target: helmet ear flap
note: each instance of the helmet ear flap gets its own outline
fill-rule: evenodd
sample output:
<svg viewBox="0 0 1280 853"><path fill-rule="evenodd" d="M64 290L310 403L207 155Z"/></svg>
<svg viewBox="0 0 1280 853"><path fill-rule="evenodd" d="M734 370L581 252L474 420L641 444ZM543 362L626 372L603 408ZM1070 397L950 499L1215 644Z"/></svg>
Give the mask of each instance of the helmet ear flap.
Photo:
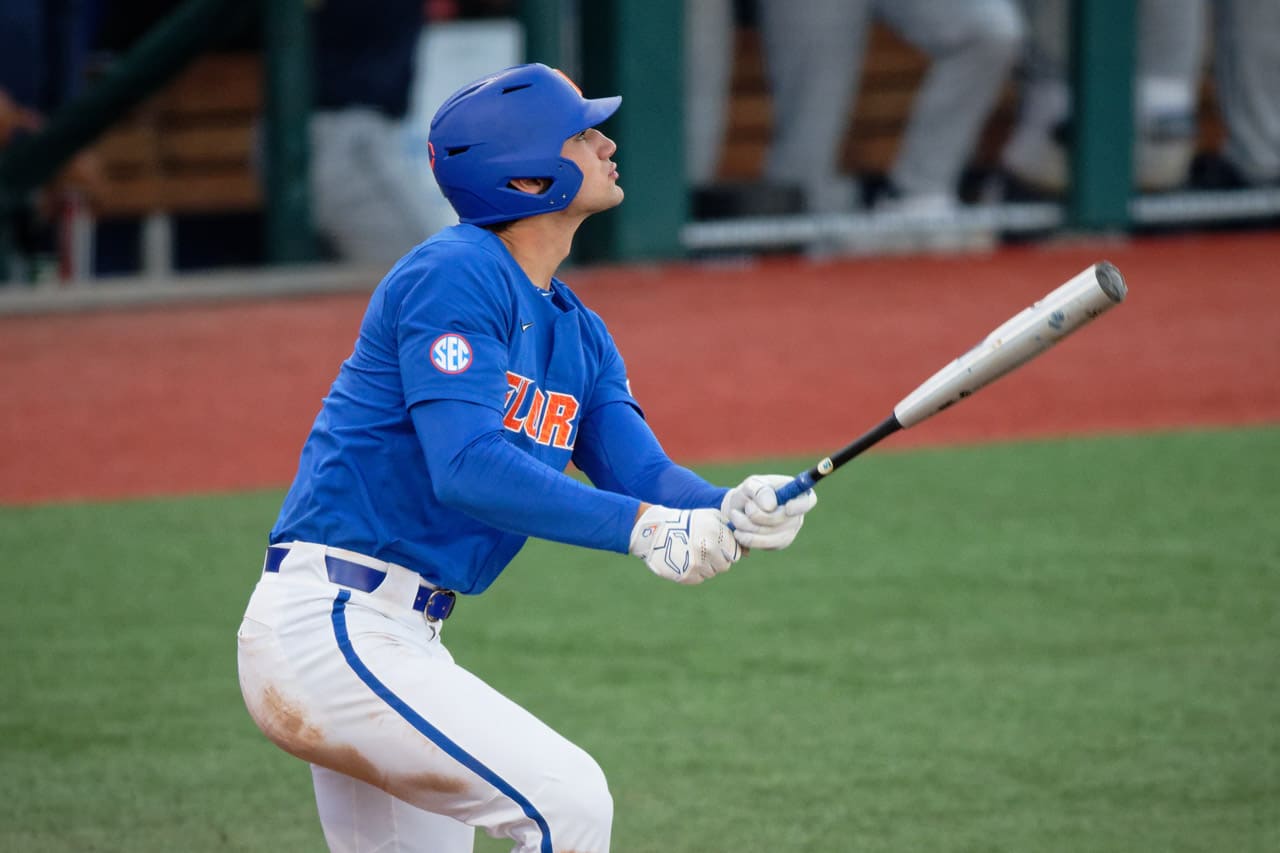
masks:
<svg viewBox="0 0 1280 853"><path fill-rule="evenodd" d="M504 218L485 221L475 221L470 224L487 224L551 212L566 208L576 196L584 178L583 174L576 164L566 158L556 157L554 169L548 170L545 161L538 162L510 163L507 171L510 175L495 192L504 202ZM539 176L550 182L541 193L530 193L512 186L511 181Z"/></svg>
<svg viewBox="0 0 1280 853"><path fill-rule="evenodd" d="M462 88L445 102L432 119L428 143L434 177L462 222L480 226L564 209L574 199L584 179L580 168L560 154L566 139L601 122L616 110L621 98L585 99L575 84L559 71L537 63L513 67ZM536 195L510 186L514 179L547 177L552 182L545 192Z"/></svg>

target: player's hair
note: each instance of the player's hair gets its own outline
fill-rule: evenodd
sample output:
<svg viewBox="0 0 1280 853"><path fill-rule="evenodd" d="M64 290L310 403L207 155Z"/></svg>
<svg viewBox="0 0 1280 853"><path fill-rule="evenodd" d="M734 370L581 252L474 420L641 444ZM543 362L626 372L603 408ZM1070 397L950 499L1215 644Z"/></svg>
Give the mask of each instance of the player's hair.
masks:
<svg viewBox="0 0 1280 853"><path fill-rule="evenodd" d="M429 140L433 175L463 223L490 225L563 209L573 200L584 178L575 163L559 155L565 140L604 121L620 106L620 96L587 100L564 73L536 62L508 68L463 87L446 100L431 121ZM534 177L551 181L546 191L535 195L510 187L511 180Z"/></svg>

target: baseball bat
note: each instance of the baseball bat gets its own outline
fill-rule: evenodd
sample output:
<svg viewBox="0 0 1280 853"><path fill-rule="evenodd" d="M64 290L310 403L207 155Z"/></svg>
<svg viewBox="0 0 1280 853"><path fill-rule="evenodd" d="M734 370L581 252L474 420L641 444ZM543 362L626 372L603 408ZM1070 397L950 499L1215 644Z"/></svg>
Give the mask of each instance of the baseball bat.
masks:
<svg viewBox="0 0 1280 853"><path fill-rule="evenodd" d="M846 446L800 474L777 491L778 503L782 504L810 489L820 480L893 433L920 423L973 394L983 387L1039 355L1062 339L1123 301L1127 294L1127 287L1117 267L1105 260L1092 265L996 328L974 347L937 372L900 401L890 416Z"/></svg>

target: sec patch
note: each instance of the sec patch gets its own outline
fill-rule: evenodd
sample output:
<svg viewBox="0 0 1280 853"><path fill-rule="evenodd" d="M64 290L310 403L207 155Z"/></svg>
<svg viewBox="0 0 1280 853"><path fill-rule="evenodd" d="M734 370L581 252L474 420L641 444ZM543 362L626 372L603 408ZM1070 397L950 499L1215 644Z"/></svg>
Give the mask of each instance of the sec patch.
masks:
<svg viewBox="0 0 1280 853"><path fill-rule="evenodd" d="M470 366L472 361L472 349L468 341L462 335L450 333L439 336L431 345L430 354L433 365L441 372L447 374L457 374L465 372Z"/></svg>

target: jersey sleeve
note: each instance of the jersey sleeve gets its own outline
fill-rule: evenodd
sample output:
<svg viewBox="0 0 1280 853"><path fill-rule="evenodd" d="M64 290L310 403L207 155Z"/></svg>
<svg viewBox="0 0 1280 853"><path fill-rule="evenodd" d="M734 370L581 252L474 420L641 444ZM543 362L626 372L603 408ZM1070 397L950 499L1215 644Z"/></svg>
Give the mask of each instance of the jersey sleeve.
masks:
<svg viewBox="0 0 1280 853"><path fill-rule="evenodd" d="M640 503L635 499L589 487L516 448L503 438L499 416L490 409L455 400L439 400L414 406L411 413L426 459L434 493L438 501L497 529L581 546L626 553Z"/></svg>
<svg viewBox="0 0 1280 853"><path fill-rule="evenodd" d="M599 488L631 496L643 501L681 509L691 509L720 506L727 489L713 485L670 459L637 409L622 400L589 411L581 427L573 459L575 464Z"/></svg>
<svg viewBox="0 0 1280 853"><path fill-rule="evenodd" d="M583 305L582 310L586 319L585 325L588 333L589 345L595 349L595 357L598 367L594 385L584 407L585 413L615 402L624 402L640 411L639 405L632 395L624 360L602 319Z"/></svg>
<svg viewBox="0 0 1280 853"><path fill-rule="evenodd" d="M472 253L417 271L415 280L403 282L402 298L392 319L400 352L401 375L407 407L426 400L447 399L468 401L501 411L508 388L506 373L508 364L509 332L512 325L510 299L504 297L505 278L497 265L481 253Z"/></svg>

